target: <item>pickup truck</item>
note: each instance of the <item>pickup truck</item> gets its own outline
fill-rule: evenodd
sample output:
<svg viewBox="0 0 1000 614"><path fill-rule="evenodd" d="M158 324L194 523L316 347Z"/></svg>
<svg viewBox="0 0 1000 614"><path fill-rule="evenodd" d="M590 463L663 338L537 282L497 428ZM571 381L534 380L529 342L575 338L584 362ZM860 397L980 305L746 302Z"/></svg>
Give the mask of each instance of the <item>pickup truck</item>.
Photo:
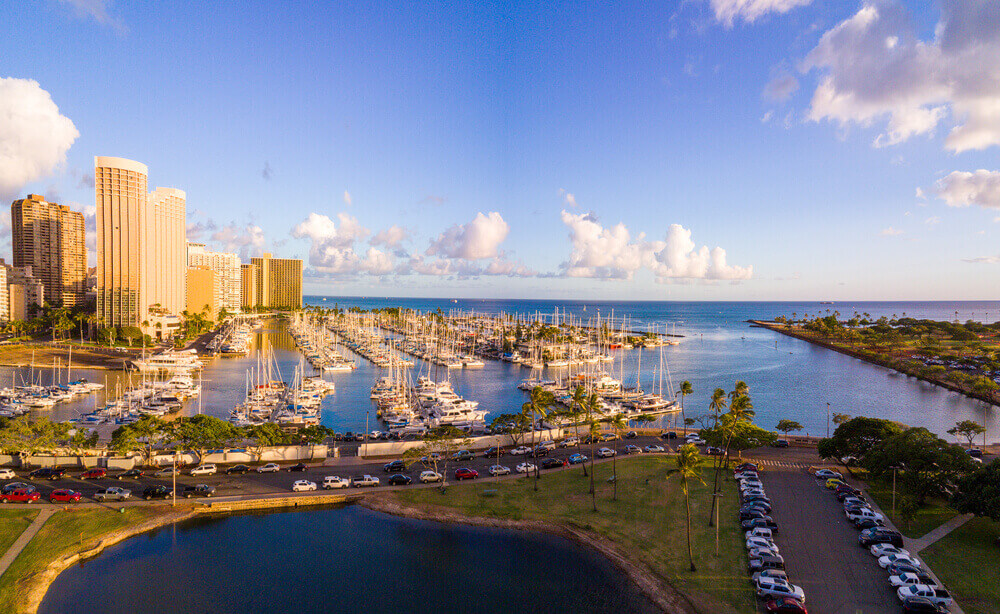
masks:
<svg viewBox="0 0 1000 614"><path fill-rule="evenodd" d="M937 587L919 584L905 586L897 588L897 595L901 601L911 597L922 597L929 600L940 606L949 607L952 602L952 598L947 590Z"/></svg>
<svg viewBox="0 0 1000 614"><path fill-rule="evenodd" d="M368 475L365 475L361 477L353 477L352 483L355 488L366 487L373 487L379 485L379 478Z"/></svg>
<svg viewBox="0 0 1000 614"><path fill-rule="evenodd" d="M186 498L190 498L193 496L212 497L215 492L215 487L205 484L198 484L193 486L185 486L183 490L183 496Z"/></svg>
<svg viewBox="0 0 1000 614"><path fill-rule="evenodd" d="M15 503L33 503L39 500L40 495L36 490L27 488L21 488L12 491L12 492L0 495L0 503L14 502Z"/></svg>
<svg viewBox="0 0 1000 614"><path fill-rule="evenodd" d="M125 501L131 497L131 491L120 487L109 487L96 492L93 499L98 502L113 501Z"/></svg>

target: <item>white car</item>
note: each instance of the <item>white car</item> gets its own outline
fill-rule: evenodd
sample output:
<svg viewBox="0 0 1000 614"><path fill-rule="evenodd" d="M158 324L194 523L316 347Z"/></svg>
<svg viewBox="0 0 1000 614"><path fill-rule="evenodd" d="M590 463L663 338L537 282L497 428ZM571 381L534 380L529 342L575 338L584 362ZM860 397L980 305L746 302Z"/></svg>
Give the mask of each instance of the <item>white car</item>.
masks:
<svg viewBox="0 0 1000 614"><path fill-rule="evenodd" d="M818 479L829 479L833 478L840 479L844 479L841 473L827 469L820 469L815 472L814 476Z"/></svg>
<svg viewBox="0 0 1000 614"><path fill-rule="evenodd" d="M528 473L536 471L536 466L533 464L528 462L524 462L516 465L516 471L519 473Z"/></svg>
<svg viewBox="0 0 1000 614"><path fill-rule="evenodd" d="M316 483L308 480L299 480L294 482L292 486L292 491L296 492L305 491L315 491L317 487Z"/></svg>
<svg viewBox="0 0 1000 614"><path fill-rule="evenodd" d="M915 557L909 555L895 554L890 554L879 557L878 562L881 568L887 568L890 564L901 561L908 563L916 567L922 567L922 563Z"/></svg>
<svg viewBox="0 0 1000 614"><path fill-rule="evenodd" d="M779 551L769 548L755 547L748 550L748 559L761 558L765 556L780 556Z"/></svg>
<svg viewBox="0 0 1000 614"><path fill-rule="evenodd" d="M0 479L13 479L17 477L14 471L8 468L2 468L0 471Z"/></svg>
<svg viewBox="0 0 1000 614"><path fill-rule="evenodd" d="M748 539L754 537L759 537L767 539L773 539L773 535L771 529L764 527L755 527L745 532L745 537Z"/></svg>
<svg viewBox="0 0 1000 614"><path fill-rule="evenodd" d="M857 497L850 496L844 498L842 502L844 508L855 505L865 507L870 507L870 504L866 501Z"/></svg>
<svg viewBox="0 0 1000 614"><path fill-rule="evenodd" d="M511 473L510 468L502 465L494 465L490 467L488 471L491 476L496 476L507 475Z"/></svg>
<svg viewBox="0 0 1000 614"><path fill-rule="evenodd" d="M891 554L899 554L907 556L910 554L906 549L900 548L890 544L874 544L869 549L871 554L877 558Z"/></svg>
<svg viewBox="0 0 1000 614"><path fill-rule="evenodd" d="M154 472L154 477L172 477L175 473L175 468L167 466Z"/></svg>
<svg viewBox="0 0 1000 614"><path fill-rule="evenodd" d="M441 474L436 472L432 470L426 470L420 473L419 478L420 482L424 483L441 482L443 478Z"/></svg>
<svg viewBox="0 0 1000 614"><path fill-rule="evenodd" d="M706 441L698 437L686 439L688 444L692 444L698 446L703 446L707 444Z"/></svg>
<svg viewBox="0 0 1000 614"><path fill-rule="evenodd" d="M514 456L520 456L527 455L531 453L531 448L524 446L520 446L514 448L510 450L510 454Z"/></svg>
<svg viewBox="0 0 1000 614"><path fill-rule="evenodd" d="M616 452L612 449L604 447L597 450L596 455L597 458L609 458L615 456Z"/></svg>
<svg viewBox="0 0 1000 614"><path fill-rule="evenodd" d="M922 584L915 585L905 586L897 589L897 595L901 602L910 597L923 597L941 606L949 607L953 601L947 590Z"/></svg>
<svg viewBox="0 0 1000 614"><path fill-rule="evenodd" d="M579 445L579 439L576 437L569 437L562 440L558 443L558 447L562 448L573 447Z"/></svg>
<svg viewBox="0 0 1000 614"><path fill-rule="evenodd" d="M787 582L787 576L785 570L767 569L754 573L750 581L756 586L757 581L761 578L771 578L783 580Z"/></svg>
<svg viewBox="0 0 1000 614"><path fill-rule="evenodd" d="M884 520L884 515L875 512L869 508L859 508L845 511L846 517L853 522L861 519Z"/></svg>
<svg viewBox="0 0 1000 614"><path fill-rule="evenodd" d="M643 449L648 453L661 453L665 452L665 447L658 445L648 445Z"/></svg>
<svg viewBox="0 0 1000 614"><path fill-rule="evenodd" d="M746 538L746 547L748 551L754 548L764 548L780 552L780 550L776 544L770 539L757 537Z"/></svg>
<svg viewBox="0 0 1000 614"><path fill-rule="evenodd" d="M758 598L767 599L785 597L792 597L804 603L805 599L804 592L801 587L791 584L786 581L775 578L759 578L755 584L756 591Z"/></svg>
<svg viewBox="0 0 1000 614"><path fill-rule="evenodd" d="M734 479L740 480L753 478L754 479L759 479L759 475L757 471L747 470L745 471L739 471L734 474Z"/></svg>
<svg viewBox="0 0 1000 614"><path fill-rule="evenodd" d="M217 473L217 469L216 465L212 464L204 464L196 467L188 473L193 476L209 475L213 475Z"/></svg>
<svg viewBox="0 0 1000 614"><path fill-rule="evenodd" d="M350 484L349 480L336 476L326 476L323 481L322 484L323 489L337 489L348 488Z"/></svg>
<svg viewBox="0 0 1000 614"><path fill-rule="evenodd" d="M280 466L275 463L268 463L258 468L257 471L259 473L271 473L280 471Z"/></svg>
<svg viewBox="0 0 1000 614"><path fill-rule="evenodd" d="M895 588L906 586L921 584L929 586L936 586L936 584L931 577L924 574L919 574L907 572L901 574L890 576L889 579L890 584Z"/></svg>

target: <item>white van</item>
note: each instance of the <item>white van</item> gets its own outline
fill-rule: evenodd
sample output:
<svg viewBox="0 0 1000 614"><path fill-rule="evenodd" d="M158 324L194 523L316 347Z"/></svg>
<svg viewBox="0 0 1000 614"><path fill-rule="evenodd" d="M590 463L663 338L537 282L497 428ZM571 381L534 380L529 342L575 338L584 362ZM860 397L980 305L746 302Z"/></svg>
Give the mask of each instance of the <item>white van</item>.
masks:
<svg viewBox="0 0 1000 614"><path fill-rule="evenodd" d="M764 527L756 527L744 533L746 538L757 537L773 540L773 537L771 529Z"/></svg>
<svg viewBox="0 0 1000 614"><path fill-rule="evenodd" d="M207 475L213 475L217 473L217 469L216 465L212 464L204 464L196 467L190 471L190 475L194 476Z"/></svg>
<svg viewBox="0 0 1000 614"><path fill-rule="evenodd" d="M535 449L543 449L548 451L552 451L556 449L556 445L554 441L550 440L546 440L538 443Z"/></svg>

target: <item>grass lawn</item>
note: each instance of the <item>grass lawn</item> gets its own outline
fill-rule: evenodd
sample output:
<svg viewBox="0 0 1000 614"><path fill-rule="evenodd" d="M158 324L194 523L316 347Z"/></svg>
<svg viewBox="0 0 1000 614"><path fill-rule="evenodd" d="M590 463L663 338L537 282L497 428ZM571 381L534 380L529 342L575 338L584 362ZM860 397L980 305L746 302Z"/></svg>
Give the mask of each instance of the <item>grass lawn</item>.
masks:
<svg viewBox="0 0 1000 614"><path fill-rule="evenodd" d="M596 465L597 512L593 513L588 478L584 478L579 467L554 473L543 473L537 492L533 490L533 480L521 477L496 483L468 483L450 486L444 495L437 489L417 489L392 493L401 503L460 512L470 516L482 516L516 520L545 520L565 523L606 536L654 570L674 586L699 601L699 596L711 596L741 612L756 612L756 601L748 580L743 535L736 519L737 498L731 477L725 484L720 515L720 555L715 556L715 529L707 527L711 498L712 470L704 469L706 485L696 484L691 489L692 541L697 572L690 572L686 546L684 497L677 477L667 475L675 465L674 457L642 455L618 460L618 502L612 500L613 486L606 481L612 474L612 463ZM497 490L490 496L483 496L483 490Z"/></svg>
<svg viewBox="0 0 1000 614"><path fill-rule="evenodd" d="M0 510L0 554L4 553L30 524L38 514L38 510Z"/></svg>
<svg viewBox="0 0 1000 614"><path fill-rule="evenodd" d="M923 506L917 510L915 517L910 522L904 521L899 513L899 506L903 497L907 496L907 492L901 483L897 481L896 499L897 507L896 515L892 514L892 482L873 481L868 482L867 491L899 530L907 537L918 538L959 514L951 508L946 500L937 498L928 498Z"/></svg>
<svg viewBox="0 0 1000 614"><path fill-rule="evenodd" d="M23 603L23 595L32 583L34 575L60 556L92 548L102 536L130 525L141 523L155 516L169 512L169 506L139 506L127 508L124 514L108 508L70 510L57 512L51 517L0 578L0 614L20 612L19 605ZM38 514L36 510L24 513Z"/></svg>
<svg viewBox="0 0 1000 614"><path fill-rule="evenodd" d="M975 518L922 551L921 555L957 600L959 604L967 614L1000 614L1000 583L996 582L997 572L1000 567L1000 524L985 518Z"/></svg>

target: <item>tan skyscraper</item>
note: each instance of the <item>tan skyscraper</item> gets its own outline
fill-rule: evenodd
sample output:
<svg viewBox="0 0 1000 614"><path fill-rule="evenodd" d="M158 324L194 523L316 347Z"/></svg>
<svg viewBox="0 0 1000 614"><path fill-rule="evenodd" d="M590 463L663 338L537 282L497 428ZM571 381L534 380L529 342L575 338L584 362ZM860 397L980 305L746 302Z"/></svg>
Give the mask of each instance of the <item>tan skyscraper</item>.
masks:
<svg viewBox="0 0 1000 614"><path fill-rule="evenodd" d="M275 308L302 308L302 259L273 259L270 253L265 253L259 258L251 258L251 264L255 270L256 280L256 303L264 307Z"/></svg>
<svg viewBox="0 0 1000 614"><path fill-rule="evenodd" d="M241 264L241 301L243 309L254 309L259 303L256 292L257 288L256 275L257 270L255 266L251 264Z"/></svg>
<svg viewBox="0 0 1000 614"><path fill-rule="evenodd" d="M46 202L42 196L29 194L27 198L14 201L11 207L13 262L15 267L30 266L34 276L42 282L44 290L44 300L51 304L60 304L67 307L83 304L85 296L86 260L85 231L83 215L64 206Z"/></svg>
<svg viewBox="0 0 1000 614"><path fill-rule="evenodd" d="M95 157L95 194L97 233L97 314L104 326L140 326L148 307L143 294L142 275L143 240L147 209L147 183L148 169L145 164L117 157Z"/></svg>
<svg viewBox="0 0 1000 614"><path fill-rule="evenodd" d="M159 187L147 197L147 212L144 226L142 275L146 305L150 307L159 306L160 310L177 315L186 308L186 293L185 289L187 265L186 258L186 193L180 189Z"/></svg>
<svg viewBox="0 0 1000 614"><path fill-rule="evenodd" d="M234 253L209 251L204 244L188 242L187 247L187 267L197 267L208 266L215 274L215 292L214 303L217 310L211 314L214 319L219 309L225 308L228 313L238 313L241 309L241 263L238 255Z"/></svg>

